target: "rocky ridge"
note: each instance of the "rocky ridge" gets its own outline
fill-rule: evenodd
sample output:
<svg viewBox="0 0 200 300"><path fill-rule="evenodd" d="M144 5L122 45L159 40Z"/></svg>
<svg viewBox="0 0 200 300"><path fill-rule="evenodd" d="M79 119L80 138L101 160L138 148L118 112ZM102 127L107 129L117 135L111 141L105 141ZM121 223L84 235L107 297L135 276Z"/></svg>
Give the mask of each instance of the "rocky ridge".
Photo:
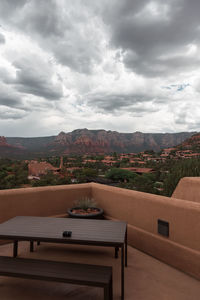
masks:
<svg viewBox="0 0 200 300"><path fill-rule="evenodd" d="M183 141L181 144L177 145L177 150L188 150L197 151L195 152L200 153L200 133L198 133L191 136L191 137Z"/></svg>
<svg viewBox="0 0 200 300"><path fill-rule="evenodd" d="M163 148L171 147L181 143L182 142L193 134L188 132L176 133L175 134L171 133L159 134L161 133L144 133L140 132L130 133L120 133L115 131L95 130L82 129L67 133L61 132L55 139L52 145L55 150L58 149L62 145L64 154L77 153L75 154L88 153L90 154L95 153L105 153L116 152L123 153L138 152L151 149L155 151L159 151Z"/></svg>
<svg viewBox="0 0 200 300"><path fill-rule="evenodd" d="M128 133L121 133L114 131L98 130L78 129L68 133L61 132L56 136L30 138L12 137L7 138L2 136L0 139L0 157L17 157L20 155L21 158L36 157L43 157L53 155L78 154L105 154L113 152L124 153L138 152L146 150L150 150L159 151L164 148L175 146L181 143L192 136L195 132L167 133L144 133L140 132ZM4 151L6 147L8 151Z"/></svg>

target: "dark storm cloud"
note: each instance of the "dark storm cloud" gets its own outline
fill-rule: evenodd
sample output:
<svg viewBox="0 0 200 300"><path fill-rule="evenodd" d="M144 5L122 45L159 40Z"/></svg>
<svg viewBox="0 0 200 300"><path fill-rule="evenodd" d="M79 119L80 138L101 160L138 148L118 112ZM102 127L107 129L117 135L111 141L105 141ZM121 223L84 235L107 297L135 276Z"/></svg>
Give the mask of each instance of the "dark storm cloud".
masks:
<svg viewBox="0 0 200 300"><path fill-rule="evenodd" d="M94 95L91 95L88 97L87 104L91 106L96 108L97 110L98 111L106 113L119 113L120 111L124 111L134 113L141 113L145 112L150 111L150 112L157 111L157 108L153 107L154 106L150 104L153 102L153 99L148 98L144 95L138 94L112 94L108 95L104 94L98 94ZM147 102L148 104L144 103Z"/></svg>
<svg viewBox="0 0 200 300"><path fill-rule="evenodd" d="M55 0L38 0L0 0L0 14L2 21L5 21L5 28L8 25L14 26L16 30L21 30L21 31L34 34L35 33L44 38L48 38L54 35L57 36L62 36L64 30L66 29L61 26L66 22L62 22L62 11L57 4Z"/></svg>
<svg viewBox="0 0 200 300"><path fill-rule="evenodd" d="M0 44L5 44L5 40L6 42L4 35L0 33Z"/></svg>
<svg viewBox="0 0 200 300"><path fill-rule="evenodd" d="M8 17L13 14L14 14L16 10L21 8L28 2L30 1L28 0L1 0L0 3L0 15L5 16L3 17Z"/></svg>
<svg viewBox="0 0 200 300"><path fill-rule="evenodd" d="M198 106L200 86L198 82L200 62L199 54L200 46L200 1L190 0L103 0L99 1L89 0L0 0L0 115L7 127L10 122L6 123L6 119L23 119L18 128L24 132L30 130L35 131L34 124L41 128L41 135L45 126L50 127L68 126L67 121L71 118L74 128L81 123L93 113L91 124L97 127L98 122L108 127L110 123L113 129L119 127L117 119L125 121L126 126L131 130L134 123L137 130L148 130L148 114L160 111L152 121L151 128L160 130L167 128L171 129L195 126L192 117L198 122L199 117ZM135 117L143 117L139 121L135 122ZM187 115L181 112L187 108ZM178 104L182 108L178 112Z"/></svg>
<svg viewBox="0 0 200 300"><path fill-rule="evenodd" d="M96 16L80 1L76 1L72 3L66 1L66 6L62 6L59 1L53 0L41 0L39 1L33 0L26 1L20 1L18 7L16 7L11 3L7 3L6 10L10 5L10 10L13 11L18 9L18 11L15 15L11 14L9 21L10 25L16 30L25 32L39 43L42 48L52 53L58 62L80 73L91 73L93 66L101 61L101 51L99 45L102 39L100 31L100 23L98 23ZM8 18L2 15L2 17L8 24ZM5 10L5 3L0 4L0 11L2 6Z"/></svg>
<svg viewBox="0 0 200 300"><path fill-rule="evenodd" d="M100 22L92 22L98 18L104 21L107 26L111 45L117 49L121 49L121 58L127 67L137 73L147 76L163 76L185 70L191 70L195 65L199 68L200 62L196 56L193 57L185 55L190 45L194 44L198 47L200 44L200 21L199 17L200 5L200 1L196 0L168 0L164 1L158 0L125 0L121 1L117 0L103 1L96 3L93 1L83 2L74 0L73 5L70 1L62 2L54 0L42 0L38 1L34 0L26 0L10 1L4 0L0 2L0 13L3 19L10 20L10 24L19 30L26 32L31 36L37 39L41 46L49 50L54 54L58 62L81 73L90 73L95 63L100 63L102 58L97 35L93 34L91 28L96 26L96 29L102 29ZM64 2L66 6L62 6Z"/></svg>
<svg viewBox="0 0 200 300"><path fill-rule="evenodd" d="M0 105L8 108L17 109L21 109L26 110L25 105L24 107L23 101L19 94L16 93L11 87L0 83Z"/></svg>
<svg viewBox="0 0 200 300"><path fill-rule="evenodd" d="M56 48L55 46L54 53L55 55L59 61L60 62L64 65L68 66L70 68L75 70L80 73L90 73L94 64L94 62L100 60L97 53L98 53L98 50L95 44L93 48L88 47L86 39L81 43L80 44L77 40L76 42L72 44L67 41L63 41L63 42L58 44Z"/></svg>
<svg viewBox="0 0 200 300"><path fill-rule="evenodd" d="M20 19L16 18L16 22L20 28L28 32L36 33L40 35L44 38L48 38L54 36L59 36L59 37L63 36L63 31L66 29L62 27L63 23L62 16L62 12L59 7L54 0L43 0L37 1L33 0L28 2L24 9L24 16Z"/></svg>
<svg viewBox="0 0 200 300"><path fill-rule="evenodd" d="M8 120L6 119L14 120L21 119L27 115L26 111L22 110L12 109L10 108L5 110L4 107L0 106L0 119L3 120Z"/></svg>
<svg viewBox="0 0 200 300"><path fill-rule="evenodd" d="M8 29L9 27L14 25L15 27L15 22L18 18L20 12L26 4L27 2L28 4L29 0L1 0L0 3L0 27L1 25L4 29Z"/></svg>
<svg viewBox="0 0 200 300"><path fill-rule="evenodd" d="M51 69L46 64L36 57L32 60L32 56L26 59L22 59L18 61L14 62L14 65L17 69L16 75L16 79L14 82L18 91L24 93L30 94L38 96L43 97L50 100L59 100L63 94L61 85L58 83L54 83L52 78L53 74Z"/></svg>
<svg viewBox="0 0 200 300"><path fill-rule="evenodd" d="M5 95L1 94L0 97L0 105L2 105L10 107L15 107L19 105L19 102L17 98L15 97L17 96L6 94L8 95L4 94Z"/></svg>
<svg viewBox="0 0 200 300"><path fill-rule="evenodd" d="M182 53L187 51L186 46L193 44L199 45L200 41L200 21L199 17L200 5L200 1L194 0L189 1L185 0L173 0L162 1L158 0L152 1L138 1L126 0L113 2L116 4L115 9L106 10L104 19L111 29L111 41L114 46L122 49L122 55L126 66L136 72L149 76L157 76L167 74L185 68L193 68L195 63L194 61L191 66L190 56L184 60ZM199 60L195 59L198 66L199 66Z"/></svg>
<svg viewBox="0 0 200 300"><path fill-rule="evenodd" d="M52 87L50 83L49 83L44 79L38 78L36 74L29 72L24 71L26 70L19 70L21 71L17 71L17 77L16 84L18 84L17 88L20 92L34 95L46 98L52 100L57 100L62 96L62 92L60 90L56 90L56 87Z"/></svg>

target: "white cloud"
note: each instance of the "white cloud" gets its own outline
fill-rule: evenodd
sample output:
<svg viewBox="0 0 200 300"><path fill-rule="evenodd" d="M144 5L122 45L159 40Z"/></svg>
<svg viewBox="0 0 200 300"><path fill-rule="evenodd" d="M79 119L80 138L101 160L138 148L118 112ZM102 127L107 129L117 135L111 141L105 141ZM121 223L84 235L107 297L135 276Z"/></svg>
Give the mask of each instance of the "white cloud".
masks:
<svg viewBox="0 0 200 300"><path fill-rule="evenodd" d="M199 78L200 70L200 43L199 32L200 24L198 11L200 7L199 1L191 0L190 4L185 0L168 0L164 2L160 0L148 1L142 0L106 1L56 0L42 1L32 0L1 0L0 5L1 24L0 29L0 117L1 135L18 136L39 136L56 134L60 131L68 131L78 128L100 129L114 130L126 132L141 131L148 132L172 132L190 130L199 130L200 124L199 120L200 108L199 104L200 84Z"/></svg>

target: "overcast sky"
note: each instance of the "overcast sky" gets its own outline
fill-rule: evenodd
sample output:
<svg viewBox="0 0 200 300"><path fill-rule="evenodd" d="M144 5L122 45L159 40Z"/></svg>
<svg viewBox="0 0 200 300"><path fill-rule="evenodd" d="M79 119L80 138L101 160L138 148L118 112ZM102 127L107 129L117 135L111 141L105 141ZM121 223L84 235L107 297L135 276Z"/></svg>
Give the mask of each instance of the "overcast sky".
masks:
<svg viewBox="0 0 200 300"><path fill-rule="evenodd" d="M62 131L67 132L80 128L115 130L121 132L165 132L200 131L200 20L199 16L200 8L200 0L108 0L0 0L0 135L11 136L40 136L55 135Z"/></svg>

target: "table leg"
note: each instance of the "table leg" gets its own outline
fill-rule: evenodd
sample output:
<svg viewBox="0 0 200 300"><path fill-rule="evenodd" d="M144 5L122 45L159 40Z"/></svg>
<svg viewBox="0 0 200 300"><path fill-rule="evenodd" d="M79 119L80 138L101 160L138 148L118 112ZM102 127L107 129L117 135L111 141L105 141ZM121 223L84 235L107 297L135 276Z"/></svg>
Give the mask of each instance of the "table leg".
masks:
<svg viewBox="0 0 200 300"><path fill-rule="evenodd" d="M125 265L127 268L127 230L126 228L125 239Z"/></svg>
<svg viewBox="0 0 200 300"><path fill-rule="evenodd" d="M33 252L34 250L34 242L32 241L30 241L30 252Z"/></svg>
<svg viewBox="0 0 200 300"><path fill-rule="evenodd" d="M13 257L17 257L18 251L18 241L14 241L14 243L13 247L14 245L13 250Z"/></svg>
<svg viewBox="0 0 200 300"><path fill-rule="evenodd" d="M121 248L121 300L124 300L124 244Z"/></svg>
<svg viewBox="0 0 200 300"><path fill-rule="evenodd" d="M119 247L115 247L115 258L118 258L118 255Z"/></svg>

